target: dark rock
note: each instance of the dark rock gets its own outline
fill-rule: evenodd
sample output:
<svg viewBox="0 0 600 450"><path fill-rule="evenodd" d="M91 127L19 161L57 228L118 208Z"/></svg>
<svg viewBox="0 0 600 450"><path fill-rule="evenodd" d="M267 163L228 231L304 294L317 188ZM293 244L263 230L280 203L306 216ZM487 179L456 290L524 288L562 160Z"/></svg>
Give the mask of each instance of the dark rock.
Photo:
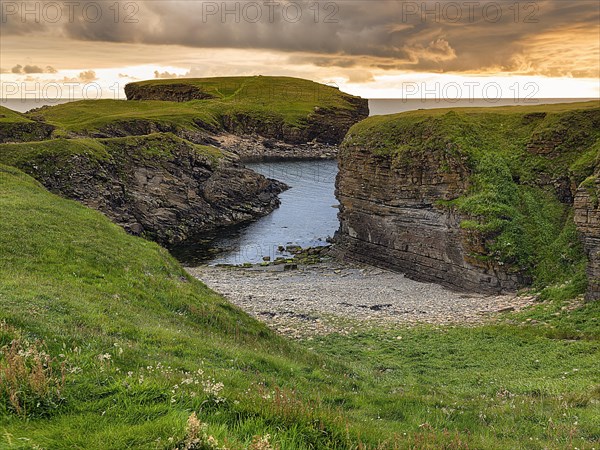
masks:
<svg viewBox="0 0 600 450"><path fill-rule="evenodd" d="M124 89L128 100L156 100L182 102L194 100L208 99L215 98L215 96L202 90L199 86L190 84L169 82L164 84L149 84L131 83L126 85Z"/></svg>
<svg viewBox="0 0 600 450"><path fill-rule="evenodd" d="M46 123L33 121L31 122L0 122L0 143L17 142L25 142L46 140L50 138L55 127Z"/></svg>
<svg viewBox="0 0 600 450"><path fill-rule="evenodd" d="M574 220L583 242L585 250L587 254L589 263L587 267L588 285L587 300L600 300L600 192L600 169L598 169L596 176L591 177L587 180L578 188L574 201Z"/></svg>
<svg viewBox="0 0 600 450"><path fill-rule="evenodd" d="M98 159L86 154L73 155L67 160L54 161L50 156L44 156L44 164L28 163L20 168L36 178L48 189L62 196L73 199L102 212L130 233L147 237L167 246L177 244L220 227L229 226L251 221L269 213L279 206L278 194L287 188L283 183L268 179L224 157L218 158L202 154L190 143L170 135L154 135L148 137L113 139L100 142L106 145L111 156L107 159ZM164 151L161 155L145 154L146 147L151 149L158 146Z"/></svg>

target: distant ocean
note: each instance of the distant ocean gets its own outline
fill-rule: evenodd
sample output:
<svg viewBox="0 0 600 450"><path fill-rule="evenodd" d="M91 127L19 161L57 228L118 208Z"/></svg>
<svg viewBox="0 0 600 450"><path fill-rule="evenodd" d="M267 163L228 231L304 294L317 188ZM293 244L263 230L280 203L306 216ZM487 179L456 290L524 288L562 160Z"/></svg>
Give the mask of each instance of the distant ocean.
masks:
<svg viewBox="0 0 600 450"><path fill-rule="evenodd" d="M595 100L600 102L599 98L556 98L552 99L531 99L525 100L505 99L501 99L493 101L484 99L438 100L439 99L369 99L370 115L377 115L390 114L413 110L424 109L470 107L486 107L520 105L535 105L577 102ZM0 105L21 112L25 112L34 108L38 108L47 105L54 105L68 102L70 100L50 100L24 99L0 99Z"/></svg>
<svg viewBox="0 0 600 450"><path fill-rule="evenodd" d="M369 99L370 116L398 113L408 111L422 109L448 108L471 107L490 107L520 105L536 105L579 102L594 100L600 102L600 98L556 98L552 99L528 99L524 100L506 99L492 100L480 99L444 100L432 99Z"/></svg>

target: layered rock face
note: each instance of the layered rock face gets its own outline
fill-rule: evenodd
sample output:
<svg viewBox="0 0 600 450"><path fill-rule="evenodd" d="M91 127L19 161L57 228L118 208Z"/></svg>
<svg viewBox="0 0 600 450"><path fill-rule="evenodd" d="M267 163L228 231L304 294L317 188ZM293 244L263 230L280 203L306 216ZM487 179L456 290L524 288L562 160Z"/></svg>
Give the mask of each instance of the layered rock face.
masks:
<svg viewBox="0 0 600 450"><path fill-rule="evenodd" d="M437 205L440 200L452 200L467 191L470 172L463 159L445 156L444 152L424 155L400 166L395 166L391 157L374 155L370 150L350 146L343 149L339 160L340 170L337 180L337 195L341 205L339 217L341 226L338 236L338 247L347 256L372 264L404 272L409 276L420 280L439 283L453 288L479 292L492 293L515 289L523 281L519 275L509 273L496 264L479 260L472 255L481 250L482 243L478 237L459 227L464 217L453 209L443 208Z"/></svg>
<svg viewBox="0 0 600 450"><path fill-rule="evenodd" d="M279 206L278 194L286 188L284 184L267 179L219 153L217 149L204 149L170 135L152 135L142 137L99 140L95 143L105 146L108 155L94 156L82 152L67 157L45 153L42 158L33 158L17 165L36 178L49 190L64 197L76 200L103 213L132 234L144 236L167 246L176 244L217 228L252 221L267 214Z"/></svg>
<svg viewBox="0 0 600 450"><path fill-rule="evenodd" d="M591 177L582 184L577 191L574 202L575 215L574 219L582 238L589 262L587 269L588 280L589 284L587 296L588 300L600 300L600 202L599 198L600 194L600 172L598 175Z"/></svg>
<svg viewBox="0 0 600 450"><path fill-rule="evenodd" d="M588 298L600 298L600 224L598 166L600 159L600 107L592 103L549 108L549 113L539 110L544 107L498 110L473 109L435 112L416 112L370 118L351 128L340 151L336 194L340 202L340 228L337 234L338 251L344 256L402 272L415 279L438 283L455 289L487 293L513 291L542 279L544 283L564 283L563 273L572 273L587 256ZM575 226L585 248L584 256L576 239L566 244L563 236L575 236ZM586 179L595 170L597 175Z"/></svg>
<svg viewBox="0 0 600 450"><path fill-rule="evenodd" d="M349 128L353 125L369 116L368 100L351 96L348 100L353 106L349 109L335 109L317 108L303 120L300 126L291 126L280 119L275 119L267 121L255 118L248 114L240 113L233 115L224 114L222 118L223 127L226 132L242 136L255 135L272 140L279 141L283 144L299 145L314 142L322 144L337 145L341 143Z"/></svg>

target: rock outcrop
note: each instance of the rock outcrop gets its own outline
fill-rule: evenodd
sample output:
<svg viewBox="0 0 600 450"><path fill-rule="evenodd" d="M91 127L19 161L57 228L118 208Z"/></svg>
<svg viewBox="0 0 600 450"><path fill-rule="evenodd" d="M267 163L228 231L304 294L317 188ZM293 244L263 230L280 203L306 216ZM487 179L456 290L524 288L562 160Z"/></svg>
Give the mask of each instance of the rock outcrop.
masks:
<svg viewBox="0 0 600 450"><path fill-rule="evenodd" d="M338 253L347 257L400 271L415 279L439 283L455 289L487 293L513 291L535 282L538 276L561 283L561 272L573 269L582 256L576 241L566 245L564 254L542 264L541 258L554 258L544 249L553 242L560 246L562 230L573 229L573 217L583 241L588 260L589 298L599 298L600 262L600 214L598 208L598 177L588 179L578 188L579 184L594 170L594 161L600 153L600 109L597 103L548 108L551 112L538 111L544 108L493 110L418 111L390 116L373 117L351 128L340 150L336 194L340 202L340 228L336 236ZM538 263L544 266L544 273L536 271Z"/></svg>
<svg viewBox="0 0 600 450"><path fill-rule="evenodd" d="M169 101L182 102L194 100L199 100L215 98L215 96L207 92L198 86L184 83L176 83L178 82L155 84L147 84L143 83L131 83L126 85L124 90L128 100L150 100Z"/></svg>
<svg viewBox="0 0 600 450"><path fill-rule="evenodd" d="M272 118L267 121L245 113L225 114L221 117L224 131L240 136L255 135L272 140L279 141L284 144L300 145L313 142L330 145L337 145L341 143L349 128L354 124L368 117L369 113L368 100L350 96L347 101L353 106L347 109L321 108L317 107L298 124L290 125L281 118Z"/></svg>
<svg viewBox="0 0 600 450"><path fill-rule="evenodd" d="M31 156L14 164L38 180L51 191L64 197L76 200L103 213L132 234L145 236L168 247L220 227L230 226L254 220L269 213L279 205L278 194L286 188L284 184L266 178L238 164L235 159L214 148L198 146L171 135L158 135L95 140L90 151L68 151L60 152L39 150L39 156ZM66 147L71 141L83 145L82 140L62 140ZM7 151L0 146L0 161Z"/></svg>
<svg viewBox="0 0 600 450"><path fill-rule="evenodd" d="M578 189L574 201L574 208L575 212L574 219L583 241L584 247L587 254L589 263L587 267L588 283L589 283L587 297L590 300L600 300L600 172L598 174L587 179Z"/></svg>
<svg viewBox="0 0 600 450"><path fill-rule="evenodd" d="M13 142L23 142L44 140L49 139L55 127L42 121L31 120L22 114L2 106L0 106L0 143Z"/></svg>

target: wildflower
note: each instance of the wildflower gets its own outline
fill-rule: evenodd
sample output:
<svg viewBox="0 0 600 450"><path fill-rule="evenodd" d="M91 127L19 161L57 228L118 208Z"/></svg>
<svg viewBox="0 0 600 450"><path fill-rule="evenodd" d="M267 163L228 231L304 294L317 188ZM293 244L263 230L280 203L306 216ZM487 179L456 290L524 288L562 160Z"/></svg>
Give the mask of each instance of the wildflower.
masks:
<svg viewBox="0 0 600 450"><path fill-rule="evenodd" d="M103 354L99 354L97 358L101 361L99 362L109 361L111 360L111 356L110 353L105 353Z"/></svg>
<svg viewBox="0 0 600 450"><path fill-rule="evenodd" d="M268 434L262 437L260 436L254 436L252 440L252 442L249 448L251 450L272 450L274 449L271 444L270 441L271 436Z"/></svg>

